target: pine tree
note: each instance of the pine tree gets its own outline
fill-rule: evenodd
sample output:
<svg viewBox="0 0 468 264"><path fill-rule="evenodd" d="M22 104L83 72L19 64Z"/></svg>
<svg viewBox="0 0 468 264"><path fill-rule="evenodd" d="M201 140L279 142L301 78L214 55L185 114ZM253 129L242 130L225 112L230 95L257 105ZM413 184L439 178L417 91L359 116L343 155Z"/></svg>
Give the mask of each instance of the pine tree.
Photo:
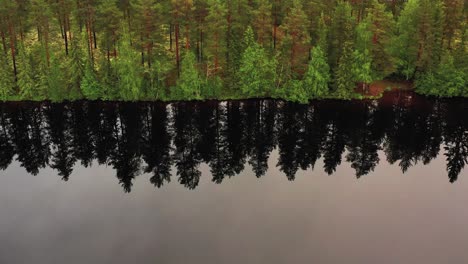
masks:
<svg viewBox="0 0 468 264"><path fill-rule="evenodd" d="M317 24L318 26L317 31L317 35L316 46L319 46L324 53L327 54L328 50L328 28L326 24L324 14L322 13L318 20Z"/></svg>
<svg viewBox="0 0 468 264"><path fill-rule="evenodd" d="M31 4L31 17L33 18L33 22L36 28L37 28L38 38L44 47L46 58L47 64L50 65L50 60L51 54L50 50L51 28L50 24L52 19L52 13L49 6L45 0L33 0Z"/></svg>
<svg viewBox="0 0 468 264"><path fill-rule="evenodd" d="M116 44L119 38L120 34L119 35L120 22L122 19L122 14L116 5L116 1L112 0L102 0L97 8L96 25L97 29L103 33L101 38L102 44L106 52L106 55L109 61L110 60L111 50L114 57L118 56L117 55L116 50Z"/></svg>
<svg viewBox="0 0 468 264"><path fill-rule="evenodd" d="M448 49L452 49L453 45L454 39L457 35L463 34L463 20L466 19L466 8L464 13L464 4L466 7L466 1L460 0L444 0L445 21L444 28L444 36L443 38L446 44L445 44ZM462 17L465 16L465 18Z"/></svg>
<svg viewBox="0 0 468 264"><path fill-rule="evenodd" d="M310 36L308 28L308 19L303 9L302 1L298 0L294 0L292 8L288 13L281 28L286 34L282 44L284 53L282 55L288 56L290 65L292 72L301 75L306 71L310 44Z"/></svg>
<svg viewBox="0 0 468 264"><path fill-rule="evenodd" d="M0 0L0 31L2 42L2 49L4 54L6 55L9 53L11 59L12 69L9 69L12 71L16 82L17 72L17 66L16 57L17 53L16 49L17 35L17 24L19 16L18 12L19 10L17 1L4 0ZM8 45L7 42L7 36L8 38Z"/></svg>
<svg viewBox="0 0 468 264"><path fill-rule="evenodd" d="M373 0L367 12L369 14L365 21L368 25L368 29L372 32L372 38L368 40L371 44L369 48L369 52L372 59L372 71L379 78L384 78L395 71L395 62L390 49L394 35L395 25L392 13L387 11L384 4L380 3L376 0Z"/></svg>
<svg viewBox="0 0 468 264"><path fill-rule="evenodd" d="M271 3L267 0L256 0L258 8L252 12L254 18L253 23L255 30L257 34L257 39L260 44L265 48L272 47L272 30L273 26L272 19L272 12L271 14L272 7Z"/></svg>
<svg viewBox="0 0 468 264"><path fill-rule="evenodd" d="M355 40L354 35L354 20L351 15L352 9L349 3L341 1L339 1L334 12L334 19L330 30L329 39L331 39L329 48L330 52L330 56L329 60L332 71L334 74L333 78L334 84L334 91L335 95L341 98L348 98L352 93L354 89L354 75L352 71L353 63L353 53Z"/></svg>
<svg viewBox="0 0 468 264"><path fill-rule="evenodd" d="M207 69L207 76L217 75L225 66L225 57L224 55L227 49L226 42L226 36L227 22L226 18L227 14L227 9L224 1L218 0L209 0L209 12L207 18L206 16L207 30L210 33L207 37L207 45L206 49L210 64Z"/></svg>
<svg viewBox="0 0 468 264"><path fill-rule="evenodd" d="M349 3L343 1L339 1L333 13L332 17L333 19L330 28L328 36L329 52L329 64L332 69L336 69L338 62L342 56L342 52L344 51L345 42L353 42L353 35L349 33L352 32L354 27L354 22L355 20L352 16L352 9Z"/></svg>
<svg viewBox="0 0 468 264"><path fill-rule="evenodd" d="M153 0L138 0L131 4L135 12L136 16L134 20L135 35L140 37L137 41L139 43L139 47L142 52L142 62L146 62L148 68L152 68L153 60L159 57L154 55L164 51L164 39L162 27L164 22L163 17L163 7L162 3L156 2Z"/></svg>
<svg viewBox="0 0 468 264"><path fill-rule="evenodd" d="M398 37L394 47L401 73L408 79L413 78L417 72L425 72L433 70L439 62L442 54L442 42L444 19L443 6L440 0L409 0L402 12L398 22Z"/></svg>

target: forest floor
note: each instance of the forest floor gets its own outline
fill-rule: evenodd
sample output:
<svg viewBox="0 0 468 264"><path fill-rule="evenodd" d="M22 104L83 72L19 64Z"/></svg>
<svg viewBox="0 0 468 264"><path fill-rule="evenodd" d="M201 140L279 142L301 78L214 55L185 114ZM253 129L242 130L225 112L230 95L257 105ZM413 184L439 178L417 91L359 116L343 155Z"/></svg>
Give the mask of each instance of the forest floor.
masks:
<svg viewBox="0 0 468 264"><path fill-rule="evenodd" d="M364 96L368 97L377 97L382 95L385 91L398 90L411 90L415 87L413 87L413 83L410 81L400 81L384 80L380 80L374 82L369 86L367 90L360 87L356 89L356 92Z"/></svg>

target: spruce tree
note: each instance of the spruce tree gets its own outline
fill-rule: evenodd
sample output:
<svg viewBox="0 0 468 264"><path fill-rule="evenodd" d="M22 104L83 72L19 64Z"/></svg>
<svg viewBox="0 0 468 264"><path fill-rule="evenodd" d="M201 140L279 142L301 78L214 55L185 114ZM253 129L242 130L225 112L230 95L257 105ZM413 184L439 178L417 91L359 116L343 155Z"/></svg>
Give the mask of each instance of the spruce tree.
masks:
<svg viewBox="0 0 468 264"><path fill-rule="evenodd" d="M239 71L239 85L243 94L250 97L261 96L270 96L274 93L275 69L276 66L274 60L269 59L264 49L255 41L253 31L250 26L245 32L244 41L246 48L243 54Z"/></svg>
<svg viewBox="0 0 468 264"><path fill-rule="evenodd" d="M272 4L267 0L256 0L257 9L253 11L253 15L254 19L253 21L253 25L257 34L257 39L260 45L267 49L272 47L272 30L273 26L271 10L272 10Z"/></svg>
<svg viewBox="0 0 468 264"><path fill-rule="evenodd" d="M15 78L12 71L10 66L8 65L8 61L3 52L4 51L0 49L0 99L1 101L5 101L9 99L13 94L14 96L15 84Z"/></svg>
<svg viewBox="0 0 468 264"><path fill-rule="evenodd" d="M397 63L400 73L408 79L412 78L415 72L418 53L417 41L417 15L419 3L419 0L409 0L402 11L397 23L397 37L392 48L396 58L398 59Z"/></svg>
<svg viewBox="0 0 468 264"><path fill-rule="evenodd" d="M341 53L342 54L338 62L338 65L335 72L335 94L340 98L346 98L350 97L353 92L355 86L354 79L355 76L352 70L353 65L353 45L351 41L346 41L343 46Z"/></svg>
<svg viewBox="0 0 468 264"><path fill-rule="evenodd" d="M36 76L36 69L33 67L34 61L30 53L23 48L21 48L18 58L19 65L18 82L18 86L20 91L20 95L21 99L27 100L40 99L38 89L37 91Z"/></svg>
<svg viewBox="0 0 468 264"><path fill-rule="evenodd" d="M307 71L304 77L303 84L304 88L307 92L307 96L310 98L322 98L329 94L329 84L331 79L330 74L330 70L327 59L323 50L321 46L317 46L312 49L311 54L311 59L309 63Z"/></svg>
<svg viewBox="0 0 468 264"><path fill-rule="evenodd" d="M345 42L351 42L351 45L353 40L353 35L349 33L353 30L355 20L352 16L352 9L349 3L341 0L337 4L332 16L332 21L329 32L328 37L329 53L329 64L332 69L336 69L338 62L342 56L342 52L344 51Z"/></svg>
<svg viewBox="0 0 468 264"><path fill-rule="evenodd" d="M226 18L227 12L227 8L225 2L221 0L208 0L209 7L208 8L208 14L206 18L206 28L209 33L207 37L206 44L206 53L208 58L209 64L207 68L207 76L217 75L217 74L222 72L226 65L225 55L227 50L226 36L227 22Z"/></svg>
<svg viewBox="0 0 468 264"><path fill-rule="evenodd" d="M184 55L181 64L181 74L177 82L176 93L180 99L200 99L201 92L202 86L202 80L198 71L196 67L196 60L195 56L192 52L188 51Z"/></svg>
<svg viewBox="0 0 468 264"><path fill-rule="evenodd" d="M295 74L301 75L306 71L310 45L310 34L308 28L308 19L306 15L301 1L299 0L293 0L293 5L284 20L284 22L281 28L286 33L282 45L283 56L287 56L292 73Z"/></svg>
<svg viewBox="0 0 468 264"><path fill-rule="evenodd" d="M88 99L94 100L98 99L102 97L101 87L97 79L97 77L92 66L90 60L86 65L83 78L82 77L81 86L81 90L84 96Z"/></svg>
<svg viewBox="0 0 468 264"><path fill-rule="evenodd" d="M61 68L59 60L52 55L50 58L49 66L47 69L46 82L48 98L54 102L60 102L68 98L66 90L64 89L64 85L65 81L63 77L63 69ZM74 99L76 98L71 98Z"/></svg>
<svg viewBox="0 0 468 264"><path fill-rule="evenodd" d="M390 47L394 38L395 24L392 13L386 10L385 5L376 0L372 0L370 7L368 10L368 16L364 21L369 26L367 27L372 33L372 37L367 40L369 43L369 54L372 58L372 70L376 77L382 79L395 71L395 61L392 56Z"/></svg>
<svg viewBox="0 0 468 264"><path fill-rule="evenodd" d="M119 55L115 62L115 66L116 72L118 76L118 88L119 94L121 99L127 101L136 101L142 96L141 91L142 83L141 68L139 58L139 54L134 50L130 44L130 34L126 26L123 26L124 30L123 37L119 44L120 44L118 49Z"/></svg>
<svg viewBox="0 0 468 264"><path fill-rule="evenodd" d="M84 70L85 66L84 63L84 59L86 56L81 45L81 41L80 34L76 33L71 42L71 50L70 55L68 61L68 66L66 70L68 74L69 88L70 93L71 97L75 98L79 98L81 94L81 82L84 75Z"/></svg>
<svg viewBox="0 0 468 264"><path fill-rule="evenodd" d="M367 91L368 86L374 79L375 75L372 70L372 63L373 61L370 52L371 43L371 39L373 34L370 29L370 22L367 20L363 20L356 28L356 32L355 49L353 53L353 64L351 70L354 76L353 80L361 84L363 89L363 90Z"/></svg>

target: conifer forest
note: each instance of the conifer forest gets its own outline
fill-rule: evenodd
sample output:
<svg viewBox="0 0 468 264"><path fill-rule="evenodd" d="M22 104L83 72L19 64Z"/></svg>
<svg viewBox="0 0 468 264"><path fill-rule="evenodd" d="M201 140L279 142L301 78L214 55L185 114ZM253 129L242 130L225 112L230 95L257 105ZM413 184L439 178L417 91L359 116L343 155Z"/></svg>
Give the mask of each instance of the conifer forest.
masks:
<svg viewBox="0 0 468 264"><path fill-rule="evenodd" d="M47 100L55 102L72 100L161 101L219 99L274 98L305 103L312 99L340 99L367 98L366 92L375 81L388 80L407 84L418 93L431 96L448 97L468 97L467 2L462 0L202 0L0 0L0 101Z"/></svg>

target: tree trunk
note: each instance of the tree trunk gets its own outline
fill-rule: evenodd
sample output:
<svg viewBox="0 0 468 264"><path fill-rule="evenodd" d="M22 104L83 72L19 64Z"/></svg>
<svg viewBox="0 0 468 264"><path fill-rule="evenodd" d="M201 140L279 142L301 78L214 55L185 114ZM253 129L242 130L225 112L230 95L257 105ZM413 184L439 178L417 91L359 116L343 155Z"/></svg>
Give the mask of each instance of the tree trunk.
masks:
<svg viewBox="0 0 468 264"><path fill-rule="evenodd" d="M68 30L66 18L64 18L64 37L65 49L67 57L69 55L68 42L68 37L67 32Z"/></svg>
<svg viewBox="0 0 468 264"><path fill-rule="evenodd" d="M173 44L172 31L173 25L171 24L169 24L169 32L170 48L171 53L173 50Z"/></svg>
<svg viewBox="0 0 468 264"><path fill-rule="evenodd" d="M4 30L0 31L0 33L2 41L3 50L5 55L7 55L7 48L6 44L5 33L2 31Z"/></svg>
<svg viewBox="0 0 468 264"><path fill-rule="evenodd" d="M94 45L94 49L97 49L97 45L96 32L93 24L93 37Z"/></svg>
<svg viewBox="0 0 468 264"><path fill-rule="evenodd" d="M179 38L179 24L176 24L175 27L175 35L176 53L176 62L178 75L180 75L180 61Z"/></svg>
<svg viewBox="0 0 468 264"><path fill-rule="evenodd" d="M49 42L49 34L48 30L49 29L45 30L44 38L45 40L46 56L47 61L47 65L50 66L50 59Z"/></svg>
<svg viewBox="0 0 468 264"><path fill-rule="evenodd" d="M189 27L187 24L185 27L185 40L186 38L185 48L187 51L190 47L190 43L189 32Z"/></svg>
<svg viewBox="0 0 468 264"><path fill-rule="evenodd" d="M9 26L10 44L10 48L12 59L15 81L17 81L17 74L16 57L16 52L15 43L16 35L14 31L13 27L10 20Z"/></svg>

